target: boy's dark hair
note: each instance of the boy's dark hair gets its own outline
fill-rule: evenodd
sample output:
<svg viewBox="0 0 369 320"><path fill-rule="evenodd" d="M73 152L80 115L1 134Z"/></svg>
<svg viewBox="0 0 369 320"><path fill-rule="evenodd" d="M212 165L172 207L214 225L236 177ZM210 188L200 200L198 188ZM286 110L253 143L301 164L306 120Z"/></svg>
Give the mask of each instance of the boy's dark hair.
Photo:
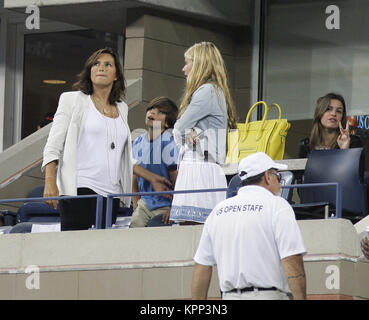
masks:
<svg viewBox="0 0 369 320"><path fill-rule="evenodd" d="M150 110L155 108L162 112L166 113L166 123L168 128L173 128L174 125L177 119L178 112L178 108L176 104L170 99L166 97L162 96L161 97L157 97L150 101L150 102L147 107L146 112Z"/></svg>

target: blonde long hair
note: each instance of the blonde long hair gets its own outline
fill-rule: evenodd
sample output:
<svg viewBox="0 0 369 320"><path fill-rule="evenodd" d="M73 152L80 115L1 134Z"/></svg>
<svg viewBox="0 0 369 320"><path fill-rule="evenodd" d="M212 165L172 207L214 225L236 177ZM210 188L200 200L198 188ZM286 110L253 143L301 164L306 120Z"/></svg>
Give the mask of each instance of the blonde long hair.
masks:
<svg viewBox="0 0 369 320"><path fill-rule="evenodd" d="M206 83L211 83L221 88L224 94L227 106L228 122L228 127L233 129L237 127L236 113L232 99L229 90L225 65L222 57L216 46L210 42L201 42L193 45L184 54L185 58L192 60L192 68L188 75L186 85L185 91L179 110L178 118L180 118L185 111L190 102L193 93L202 85Z"/></svg>
<svg viewBox="0 0 369 320"><path fill-rule="evenodd" d="M322 97L317 100L317 105L315 110L312 128L310 138L310 150L314 150L316 146L320 146L323 142L323 138L324 132L323 127L321 123L321 119L323 115L327 110L331 100L338 100L342 103L343 107L342 121L342 126L345 127L347 119L346 110L346 105L344 99L341 95L334 93L329 93ZM337 146L337 139L340 132L339 128L337 128L336 133L331 142L329 146L332 150Z"/></svg>

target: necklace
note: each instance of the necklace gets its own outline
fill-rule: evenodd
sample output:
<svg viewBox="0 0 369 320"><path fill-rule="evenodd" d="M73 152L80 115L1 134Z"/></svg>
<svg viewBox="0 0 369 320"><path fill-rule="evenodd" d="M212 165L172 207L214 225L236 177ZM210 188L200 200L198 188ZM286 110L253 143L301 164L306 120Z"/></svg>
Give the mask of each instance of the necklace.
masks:
<svg viewBox="0 0 369 320"><path fill-rule="evenodd" d="M91 97L95 105L99 111L99 112L104 114L105 115L109 117L115 118L116 116L116 112L114 108L115 107L111 107L110 112L103 106L102 105L100 99L96 96L91 95ZM97 101L98 99L98 103Z"/></svg>
<svg viewBox="0 0 369 320"><path fill-rule="evenodd" d="M105 123L107 131L107 138L109 138L110 136L112 143L111 141L110 147L113 151L114 150L116 146L114 141L116 141L117 133L116 125L115 120L113 109L111 109L112 111L113 120L114 124L114 140L113 138L113 134L111 134L109 127L110 127L107 122L104 116L104 115L101 115ZM97 104L96 101L92 95L91 96L96 108L99 112L101 114L100 110L96 107ZM105 115L105 109L105 108L103 108L103 111Z"/></svg>

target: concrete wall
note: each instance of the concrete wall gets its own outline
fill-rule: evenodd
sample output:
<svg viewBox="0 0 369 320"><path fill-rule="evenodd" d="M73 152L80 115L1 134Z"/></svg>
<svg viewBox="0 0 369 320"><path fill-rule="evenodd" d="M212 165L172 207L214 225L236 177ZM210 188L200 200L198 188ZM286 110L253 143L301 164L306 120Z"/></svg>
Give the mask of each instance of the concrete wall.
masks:
<svg viewBox="0 0 369 320"><path fill-rule="evenodd" d="M193 257L201 235L202 226L183 226L176 227L123 229L27 234L10 234L0 235L0 299L187 299L191 297L191 283L193 267ZM298 221L308 253L304 258L309 298L329 299L358 298L369 298L369 263L361 255L359 242L362 236L349 221L342 219L330 219L332 220ZM209 292L209 298L220 298L217 273L215 268ZM24 273L31 264L39 267L39 289L27 289L27 284L36 284L34 273ZM368 219L361 224L369 224Z"/></svg>
<svg viewBox="0 0 369 320"><path fill-rule="evenodd" d="M189 18L178 17L172 14L168 15L163 12L155 12L142 9L127 9L127 19L125 53L125 59L124 66L126 78L130 79L143 78L142 104L133 108L130 112L129 119L131 129L144 128L144 117L145 107L152 98L161 95L167 96L175 101L179 106L185 85L185 79L182 70L184 63L184 51L196 42L205 41L213 41L220 50L225 60L229 76L229 81L232 92L233 98L239 111L240 117L244 119L250 102L251 72L251 32L249 27L230 27L214 23L205 22Z"/></svg>

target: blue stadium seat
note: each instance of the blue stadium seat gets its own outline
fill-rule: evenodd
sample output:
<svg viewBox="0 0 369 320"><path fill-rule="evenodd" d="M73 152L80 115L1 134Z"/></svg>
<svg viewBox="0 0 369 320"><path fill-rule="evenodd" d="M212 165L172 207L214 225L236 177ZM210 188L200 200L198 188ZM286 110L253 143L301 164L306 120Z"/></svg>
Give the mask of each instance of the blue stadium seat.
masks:
<svg viewBox="0 0 369 320"><path fill-rule="evenodd" d="M239 176L235 175L236 176L233 176L229 183L226 195L226 199L234 196L237 195L238 189L240 188L241 180ZM281 186L294 184L295 179L294 174L290 171L281 171ZM291 203L292 201L293 189L291 188L282 188L281 192L281 197L282 197Z"/></svg>
<svg viewBox="0 0 369 320"><path fill-rule="evenodd" d="M28 202L23 205L18 209L17 216L17 223L28 222L48 222L46 223L55 222L60 222L60 213L59 209L54 209L45 203L43 202ZM44 186L43 185L34 189L30 192L29 197L43 197Z"/></svg>
<svg viewBox="0 0 369 320"><path fill-rule="evenodd" d="M315 150L309 155L304 174L304 183L325 183L338 182L342 187L342 217L349 219L355 222L368 214L367 191L367 186L364 182L364 174L365 160L363 148L354 148L343 150L339 149L329 150ZM335 187L317 187L313 188L301 188L299 193L300 195L301 204L306 207L320 203L329 203L329 207L335 207L336 195ZM300 209L296 207L295 213Z"/></svg>
<svg viewBox="0 0 369 320"><path fill-rule="evenodd" d="M241 180L239 176L236 173L231 179L228 185L228 188L226 194L226 198L229 198L234 196L237 195L238 190L240 187Z"/></svg>
<svg viewBox="0 0 369 320"><path fill-rule="evenodd" d="M295 176L292 171L282 171L280 172L281 176L281 186L290 185L294 184L295 182ZM293 188L282 188L281 191L281 197L285 199L290 203L292 203L293 192Z"/></svg>

